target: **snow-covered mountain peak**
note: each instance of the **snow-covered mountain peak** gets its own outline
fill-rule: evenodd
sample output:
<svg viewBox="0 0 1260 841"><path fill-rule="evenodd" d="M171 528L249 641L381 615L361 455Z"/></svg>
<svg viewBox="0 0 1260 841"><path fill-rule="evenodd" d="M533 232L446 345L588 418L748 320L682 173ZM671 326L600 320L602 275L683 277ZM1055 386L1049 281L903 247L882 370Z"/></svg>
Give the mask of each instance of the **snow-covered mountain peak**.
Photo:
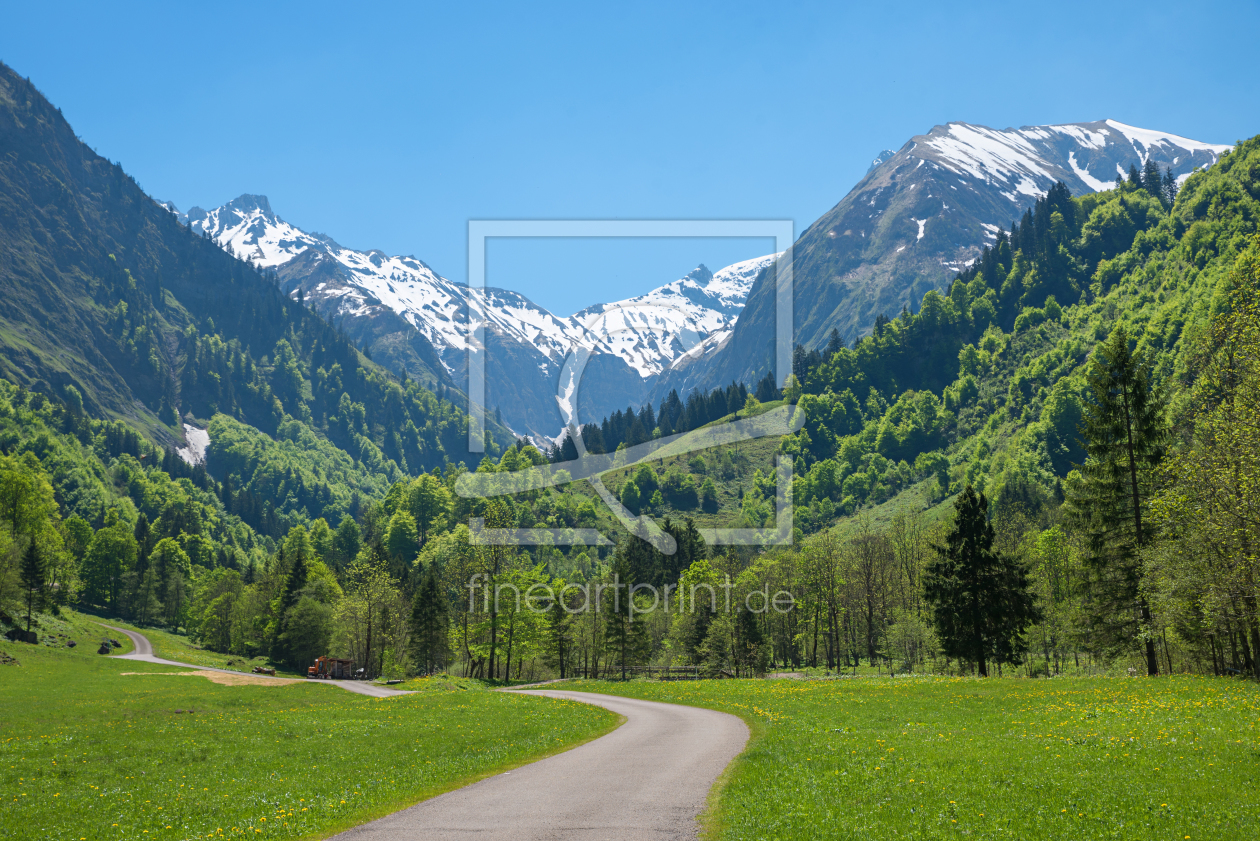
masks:
<svg viewBox="0 0 1260 841"><path fill-rule="evenodd" d="M711 280L714 274L702 263L681 279L682 282L689 282L699 287L705 287Z"/></svg>
<svg viewBox="0 0 1260 841"><path fill-rule="evenodd" d="M702 264L682 278L636 297L586 308L568 319L573 325L586 331L645 378L660 373L694 345L717 333L728 333L742 309L755 277L778 255L767 255L727 266L715 273Z"/></svg>
<svg viewBox="0 0 1260 841"><path fill-rule="evenodd" d="M266 196L246 194L210 211L194 208L184 215L167 203L170 212L238 257L274 272L282 288L344 324L395 323L394 329L416 330L431 346L437 362L457 381L463 380L469 349L468 313L475 327L482 324L512 364L511 383L495 383L493 366L487 382L491 395L525 391L540 400L568 356L579 348L616 359L626 375L646 389L646 381L672 364L688 348L717 334L728 335L756 277L775 255L737 263L714 272L701 264L682 278L625 301L596 305L566 318L556 316L515 291L493 288L474 290L440 276L419 258L345 248L326 235L306 232L277 216ZM514 407L500 404L507 421L524 432L551 434L555 431L514 414Z"/></svg>
<svg viewBox="0 0 1260 841"><path fill-rule="evenodd" d="M781 252L729 265L714 274L705 289L713 299L721 304L725 311L737 312L742 309L754 282L762 271L780 256Z"/></svg>
<svg viewBox="0 0 1260 841"><path fill-rule="evenodd" d="M1011 201L1019 204L1043 194L1056 180L1062 180L1077 194L1109 188L1132 165L1142 166L1152 153L1184 179L1192 170L1212 165L1231 146L1201 142L1165 132L1133 127L1113 120L1001 129L957 122L935 127L926 135L914 138L908 152L911 157L920 159L918 165L929 164L997 188Z"/></svg>

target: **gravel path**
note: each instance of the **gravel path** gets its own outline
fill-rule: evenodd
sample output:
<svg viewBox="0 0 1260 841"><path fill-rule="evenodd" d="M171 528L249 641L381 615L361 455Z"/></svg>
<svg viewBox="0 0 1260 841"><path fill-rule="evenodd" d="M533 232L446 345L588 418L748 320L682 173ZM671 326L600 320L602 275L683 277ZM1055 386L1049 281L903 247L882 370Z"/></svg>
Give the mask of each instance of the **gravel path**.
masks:
<svg viewBox="0 0 1260 841"><path fill-rule="evenodd" d="M737 716L704 709L596 694L558 690L529 690L525 694L568 699L602 706L627 718L625 723L613 732L587 744L448 793L335 836L342 841L442 841L475 838L479 841L563 839L603 839L623 841L697 838L697 818L718 775L743 749L750 732Z"/></svg>
<svg viewBox="0 0 1260 841"><path fill-rule="evenodd" d="M292 678L276 677L196 665L156 657L148 639L139 633L97 622L104 627L125 635L133 642L135 649L132 653L125 655L117 655L114 659L136 661L237 675L247 674L258 678L292 681ZM409 694L409 692L385 688L362 681L332 680L312 680L312 684L336 686L355 693L380 698Z"/></svg>

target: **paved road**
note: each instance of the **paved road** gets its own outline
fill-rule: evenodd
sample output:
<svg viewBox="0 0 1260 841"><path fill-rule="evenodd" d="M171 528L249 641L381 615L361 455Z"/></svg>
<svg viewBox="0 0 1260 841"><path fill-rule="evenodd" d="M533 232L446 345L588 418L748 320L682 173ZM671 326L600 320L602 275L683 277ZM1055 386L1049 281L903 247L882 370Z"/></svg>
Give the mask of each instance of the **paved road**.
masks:
<svg viewBox="0 0 1260 841"><path fill-rule="evenodd" d="M253 677L271 678L269 676L195 665L156 657L148 639L139 633L101 623L96 623L125 635L133 642L135 649L132 653L125 655L117 655L115 659L130 660L209 671L221 672L229 674L249 674ZM331 681L317 680L310 683L336 686L356 693L381 698L409 694L410 692L390 689L360 681ZM278 677L274 679L285 679Z"/></svg>
<svg viewBox="0 0 1260 841"><path fill-rule="evenodd" d="M525 694L568 699L599 705L626 717L626 722L612 733L574 749L423 802L415 806L334 836L341 841L442 841L475 838L479 841L538 841L556 839L608 839L612 841L695 839L698 833L697 818L719 773L742 751L749 734L745 723L733 715L697 708L588 693L533 689Z"/></svg>

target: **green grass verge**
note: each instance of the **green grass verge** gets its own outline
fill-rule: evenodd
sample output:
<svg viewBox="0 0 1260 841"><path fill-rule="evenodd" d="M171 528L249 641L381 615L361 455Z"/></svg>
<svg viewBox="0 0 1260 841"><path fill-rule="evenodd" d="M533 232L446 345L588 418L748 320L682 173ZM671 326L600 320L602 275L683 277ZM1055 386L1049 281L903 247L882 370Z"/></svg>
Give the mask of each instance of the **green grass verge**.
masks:
<svg viewBox="0 0 1260 841"><path fill-rule="evenodd" d="M704 820L711 836L726 839L906 838L1049 839L1255 839L1260 834L1260 686L1228 679L1176 677L1156 679L1092 678L1037 680L938 678L866 678L819 681L579 682L565 687L705 707L741 715L754 730L750 746L732 765Z"/></svg>
<svg viewBox="0 0 1260 841"><path fill-rule="evenodd" d="M277 674L304 678L305 674L272 662L265 655L251 658L205 650L184 635L153 628L138 626L118 620L100 619L106 625L127 629L143 634L150 642L157 657L200 666L228 669L249 673L255 665L277 669Z"/></svg>
<svg viewBox="0 0 1260 841"><path fill-rule="evenodd" d="M2 642L0 649L18 659L20 666L0 665L0 839L177 839L215 837L284 838L323 837L435 795L574 746L611 730L619 718L608 711L577 703L488 691L451 691L436 685L414 695L379 700L309 683L223 686L197 676L180 676L177 668L97 656L94 648L54 649Z"/></svg>

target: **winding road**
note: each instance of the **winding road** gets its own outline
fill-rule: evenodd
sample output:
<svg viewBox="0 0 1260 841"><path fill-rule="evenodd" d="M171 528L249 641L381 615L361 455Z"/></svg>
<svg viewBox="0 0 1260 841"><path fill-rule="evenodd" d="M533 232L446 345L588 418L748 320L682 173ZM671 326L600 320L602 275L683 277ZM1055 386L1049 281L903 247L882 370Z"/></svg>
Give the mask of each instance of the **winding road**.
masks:
<svg viewBox="0 0 1260 841"><path fill-rule="evenodd" d="M512 691L597 705L625 717L625 722L611 733L578 747L433 798L335 836L342 841L467 841L552 841L556 839L606 839L610 841L663 841L698 837L698 817L717 778L746 745L750 733L742 720L733 715L699 708L591 693L546 689ZM118 659L239 674L230 670L212 669L155 657L150 643L142 634L105 625L133 640L135 651ZM318 681L377 698L409 693L355 681Z"/></svg>
<svg viewBox="0 0 1260 841"><path fill-rule="evenodd" d="M625 841L697 838L699 827L697 819L718 776L743 749L750 732L737 716L704 709L589 693L530 689L526 694L567 699L601 706L625 717L625 723L608 735L573 749L425 801L417 805L334 836L341 841L443 841L474 838L487 841L539 841L555 839L603 839Z"/></svg>
<svg viewBox="0 0 1260 841"><path fill-rule="evenodd" d="M126 635L136 648L131 654L117 655L113 659L129 660L238 675L245 674L266 679L274 679L269 676L186 663L156 657L148 639L139 633L97 622L104 628ZM336 686L358 694L381 698L410 694L410 692L390 689L361 681L339 680L335 681L313 680L312 684ZM293 678L276 677L275 680L293 680Z"/></svg>

